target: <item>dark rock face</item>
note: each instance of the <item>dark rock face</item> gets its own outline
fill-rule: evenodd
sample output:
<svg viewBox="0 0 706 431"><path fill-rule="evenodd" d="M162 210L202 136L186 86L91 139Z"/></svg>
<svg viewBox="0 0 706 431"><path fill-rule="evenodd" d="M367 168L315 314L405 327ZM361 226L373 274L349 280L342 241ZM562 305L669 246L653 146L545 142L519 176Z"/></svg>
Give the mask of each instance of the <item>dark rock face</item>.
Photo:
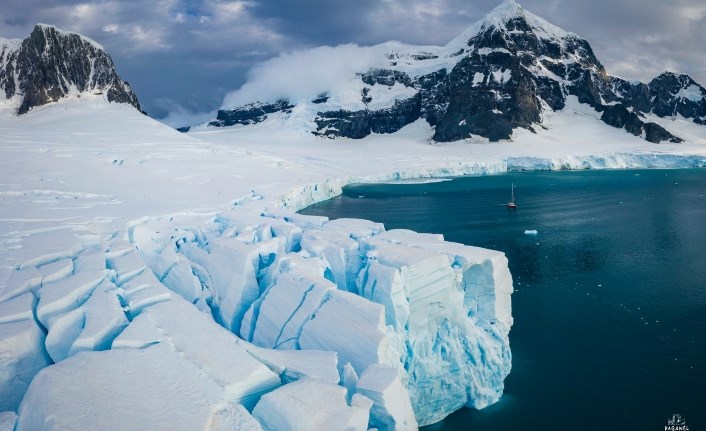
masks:
<svg viewBox="0 0 706 431"><path fill-rule="evenodd" d="M449 77L445 68L440 70L417 78L417 87L421 96L420 115L423 118L432 126L436 126L446 113L449 103L450 98L449 87Z"/></svg>
<svg viewBox="0 0 706 431"><path fill-rule="evenodd" d="M644 135L644 139L653 143L658 143L664 141L669 141L675 143L682 142L682 139L676 137L662 127L653 122L643 122L637 114L629 110L622 104L602 107L603 111L601 118L606 124L623 129L636 136L640 136Z"/></svg>
<svg viewBox="0 0 706 431"><path fill-rule="evenodd" d="M326 103L329 99L330 98L328 95L324 94L318 96L314 99L312 101L313 104L319 104Z"/></svg>
<svg viewBox="0 0 706 431"><path fill-rule="evenodd" d="M661 117L668 116L681 115L687 118L703 118L706 114L706 90L691 79L688 75L671 73L667 72L653 79L648 85L650 96L653 100L651 112Z"/></svg>
<svg viewBox="0 0 706 431"><path fill-rule="evenodd" d="M386 109L350 111L343 110L335 111L319 112L315 120L317 127L316 135L325 136L332 138L342 136L357 139L363 138L371 133L393 133L420 118L421 98L418 94L411 98L395 101L392 107Z"/></svg>
<svg viewBox="0 0 706 431"><path fill-rule="evenodd" d="M650 112L652 109L652 102L648 85L640 82L629 82L617 77L609 77L610 86L611 86L618 100L621 100L624 105L631 107L640 112Z"/></svg>
<svg viewBox="0 0 706 431"><path fill-rule="evenodd" d="M649 122L644 125L645 139L650 142L655 143L659 143L663 141L667 141L674 143L678 143L683 142L683 140L673 135L665 129L659 125L653 122Z"/></svg>
<svg viewBox="0 0 706 431"><path fill-rule="evenodd" d="M0 55L0 63L5 65L0 71L0 84L7 99L16 95L23 96L17 114L23 114L35 107L58 100L74 92L92 91L97 94L103 93L110 102L129 104L140 110L139 102L127 83L120 78L116 71L111 58L102 48L79 35L61 31L51 26L37 25L29 36L16 47L7 47ZM14 82L16 75L19 82Z"/></svg>
<svg viewBox="0 0 706 431"><path fill-rule="evenodd" d="M370 111L370 122L371 132L380 134L385 133L393 133L399 130L403 127L415 121L420 117L421 101L421 96L418 94L411 98L402 100L396 100L391 108L378 110L374 111Z"/></svg>
<svg viewBox="0 0 706 431"><path fill-rule="evenodd" d="M280 100L274 103L266 104L258 102L242 106L232 110L219 110L215 121L209 123L210 126L221 127L236 125L236 124L247 125L259 123L267 119L267 114L278 112L289 112L294 106L289 104L288 100Z"/></svg>
<svg viewBox="0 0 706 431"><path fill-rule="evenodd" d="M442 142L459 140L474 135L484 136L492 141L503 139L509 139L514 127L527 127L540 120L540 102L536 95L536 88L526 69L522 67L518 57L502 51L496 51L483 55L475 52L458 63L450 74L449 104L445 114L436 126L434 140ZM494 45L500 42L494 38L490 38Z"/></svg>
<svg viewBox="0 0 706 431"><path fill-rule="evenodd" d="M604 107L601 119L605 123L614 127L621 128L636 136L640 136L643 131L644 123L635 113L630 111L621 104L616 104L616 105Z"/></svg>
<svg viewBox="0 0 706 431"><path fill-rule="evenodd" d="M433 139L440 142L453 141L479 136L495 141L511 138L514 129L523 128L532 131L542 120L543 110L563 110L570 96L602 113L601 119L606 123L652 142L670 141L675 142L679 139L655 123L645 122L643 114L651 113L661 117L680 115L706 125L706 91L688 76L666 73L647 84L628 81L608 75L587 41L574 35L549 26L516 6L503 20L488 20L454 52L445 54L446 62L421 64L439 64L439 69L419 75L412 74L417 63L440 58L435 53L421 52L415 54L394 51L388 54L389 68L374 68L358 75L364 85L359 100L367 107L361 110L321 109L314 120L317 127L313 134L330 137L362 138L371 133L394 133L405 125L422 118L434 129ZM377 86L399 89L400 85L415 95L404 100L397 100L389 108L378 110L367 109L374 104ZM267 118L261 113L235 123L246 124ZM328 93L316 97L311 103L325 105L330 99ZM252 105L237 109L252 113ZM513 5L505 4L503 14ZM284 104L279 110L292 109Z"/></svg>
<svg viewBox="0 0 706 431"><path fill-rule="evenodd" d="M370 113L366 110L354 111L341 110L337 111L331 111L319 113L316 118L317 130L315 134L332 138L342 136L354 139L359 139L363 138L371 133L370 120Z"/></svg>
<svg viewBox="0 0 706 431"><path fill-rule="evenodd" d="M392 86L396 83L399 83L407 87L412 87L414 86L411 78L406 73L394 70L380 69L374 69L361 75L361 80L366 84L371 86L377 84L379 85Z"/></svg>

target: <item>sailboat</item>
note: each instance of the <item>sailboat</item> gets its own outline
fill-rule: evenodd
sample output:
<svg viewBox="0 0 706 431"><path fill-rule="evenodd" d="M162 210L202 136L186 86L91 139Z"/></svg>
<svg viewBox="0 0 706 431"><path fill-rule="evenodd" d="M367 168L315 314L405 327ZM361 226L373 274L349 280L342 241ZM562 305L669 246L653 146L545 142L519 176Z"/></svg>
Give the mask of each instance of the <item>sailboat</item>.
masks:
<svg viewBox="0 0 706 431"><path fill-rule="evenodd" d="M515 204L514 187L514 183L512 184L511 193L511 201L507 203L507 207L512 209L516 209L517 207L516 202Z"/></svg>

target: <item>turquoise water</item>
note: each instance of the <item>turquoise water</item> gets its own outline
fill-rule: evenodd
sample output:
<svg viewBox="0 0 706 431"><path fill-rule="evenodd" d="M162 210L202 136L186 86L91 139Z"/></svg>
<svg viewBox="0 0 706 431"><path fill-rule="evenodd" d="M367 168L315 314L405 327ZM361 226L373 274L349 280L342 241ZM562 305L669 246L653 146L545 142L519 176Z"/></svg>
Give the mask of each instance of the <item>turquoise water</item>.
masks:
<svg viewBox="0 0 706 431"><path fill-rule="evenodd" d="M301 211L305 214L365 218L384 223L387 229L407 228L422 232L444 233L446 240L505 251L507 255L516 290L513 296L514 325L510 335L514 363L501 402L478 412L464 408L429 430L663 430L672 414L682 414L690 430L706 430L706 170L623 170L613 171L533 172L463 178L431 184L357 185L346 187L343 195ZM516 184L517 210L506 209L512 183ZM526 229L538 229L538 236L523 235Z"/></svg>

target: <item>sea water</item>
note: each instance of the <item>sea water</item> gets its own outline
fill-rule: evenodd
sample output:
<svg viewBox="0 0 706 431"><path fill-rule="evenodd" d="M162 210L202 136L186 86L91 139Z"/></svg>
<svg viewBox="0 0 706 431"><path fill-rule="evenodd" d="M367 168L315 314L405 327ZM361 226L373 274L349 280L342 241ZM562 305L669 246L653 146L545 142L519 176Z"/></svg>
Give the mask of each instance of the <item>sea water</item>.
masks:
<svg viewBox="0 0 706 431"><path fill-rule="evenodd" d="M345 187L343 195L301 211L305 214L364 218L384 223L387 229L403 228L444 234L446 240L505 251L514 280L513 308L514 324L510 336L514 364L501 401L481 411L464 409L428 429L441 430L662 430L677 413L691 430L706 429L706 170L689 170L637 170L510 173L483 177L468 177L430 184L356 185ZM513 182L518 209L507 209Z"/></svg>

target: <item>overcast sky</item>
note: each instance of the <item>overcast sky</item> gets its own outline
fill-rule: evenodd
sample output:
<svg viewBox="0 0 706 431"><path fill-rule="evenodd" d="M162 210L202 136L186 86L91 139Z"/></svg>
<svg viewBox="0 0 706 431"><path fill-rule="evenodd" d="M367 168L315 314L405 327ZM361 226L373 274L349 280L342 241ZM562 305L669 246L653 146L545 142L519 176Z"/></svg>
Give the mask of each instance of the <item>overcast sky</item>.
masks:
<svg viewBox="0 0 706 431"><path fill-rule="evenodd" d="M234 1L204 0L107 0L88 2L69 0L4 0L0 22L0 37L25 38L37 22L55 25L66 30L82 33L101 43L112 56L121 76L132 84L144 109L153 117L160 118L170 113L176 122L192 120L191 114L217 110L226 93L241 87L250 66L284 52L318 46L350 43L369 45L391 40L414 44L443 45L495 7L502 0L256 0ZM587 39L609 73L629 79L649 80L666 69L686 73L706 85L706 0L519 0L524 8L563 28Z"/></svg>

